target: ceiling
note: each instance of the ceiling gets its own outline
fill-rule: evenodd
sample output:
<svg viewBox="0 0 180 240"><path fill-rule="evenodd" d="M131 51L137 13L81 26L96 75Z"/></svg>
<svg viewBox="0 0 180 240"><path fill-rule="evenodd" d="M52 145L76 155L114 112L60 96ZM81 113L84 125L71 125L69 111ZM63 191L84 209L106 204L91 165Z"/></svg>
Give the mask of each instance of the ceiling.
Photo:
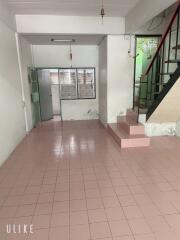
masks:
<svg viewBox="0 0 180 240"><path fill-rule="evenodd" d="M73 45L99 45L99 44L102 40L104 37L104 35L41 35L37 34L33 35L26 34L22 34L30 44L35 45L68 45L71 43L63 42L52 42L51 39L59 39L68 40L75 39L75 42L71 44Z"/></svg>
<svg viewBox="0 0 180 240"><path fill-rule="evenodd" d="M100 14L100 10L102 5L102 0L3 0L5 4L7 4L10 9L16 14L51 14L79 16L97 16ZM136 5L139 0L104 0L104 6L106 14L106 16L119 16L123 17L127 15L130 10Z"/></svg>

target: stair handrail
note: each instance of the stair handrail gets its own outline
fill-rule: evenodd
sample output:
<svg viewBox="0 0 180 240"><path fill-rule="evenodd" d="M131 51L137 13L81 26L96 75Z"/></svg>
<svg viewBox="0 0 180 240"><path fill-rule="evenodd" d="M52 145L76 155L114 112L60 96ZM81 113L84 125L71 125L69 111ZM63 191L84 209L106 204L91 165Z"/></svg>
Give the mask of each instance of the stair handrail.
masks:
<svg viewBox="0 0 180 240"><path fill-rule="evenodd" d="M165 41L168 34L169 33L178 13L180 6L180 0L178 0L178 4L175 12L174 13L168 26L167 29L162 37L156 52L152 60L145 73L145 75L144 73L141 77L141 80L146 76L148 75L158 55Z"/></svg>

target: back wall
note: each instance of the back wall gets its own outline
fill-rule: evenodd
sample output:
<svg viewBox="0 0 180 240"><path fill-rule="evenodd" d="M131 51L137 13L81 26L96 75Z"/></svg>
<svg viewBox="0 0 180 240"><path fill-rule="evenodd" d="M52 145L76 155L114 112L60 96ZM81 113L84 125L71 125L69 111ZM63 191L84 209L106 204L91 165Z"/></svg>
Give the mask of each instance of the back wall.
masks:
<svg viewBox="0 0 180 240"><path fill-rule="evenodd" d="M78 100L62 100L62 110L63 120L80 120L97 119L99 111L98 96L98 46L92 45L72 45L73 60L72 65L74 67L96 67L96 99ZM34 62L35 67L47 68L50 67L67 68L71 66L71 63L69 55L69 49L70 49L69 45L32 45L33 52L33 56Z"/></svg>

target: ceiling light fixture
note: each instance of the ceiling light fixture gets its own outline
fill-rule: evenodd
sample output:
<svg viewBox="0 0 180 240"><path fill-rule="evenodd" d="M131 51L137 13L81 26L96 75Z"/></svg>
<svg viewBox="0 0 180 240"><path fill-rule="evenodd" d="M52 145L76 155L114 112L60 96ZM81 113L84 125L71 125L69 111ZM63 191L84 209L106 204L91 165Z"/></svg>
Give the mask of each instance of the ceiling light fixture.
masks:
<svg viewBox="0 0 180 240"><path fill-rule="evenodd" d="M102 0L102 5L100 14L102 19L102 25L104 22L105 11L104 6L104 1Z"/></svg>
<svg viewBox="0 0 180 240"><path fill-rule="evenodd" d="M64 42L71 43L75 42L75 39L53 39L52 37L51 42L62 42L63 43Z"/></svg>

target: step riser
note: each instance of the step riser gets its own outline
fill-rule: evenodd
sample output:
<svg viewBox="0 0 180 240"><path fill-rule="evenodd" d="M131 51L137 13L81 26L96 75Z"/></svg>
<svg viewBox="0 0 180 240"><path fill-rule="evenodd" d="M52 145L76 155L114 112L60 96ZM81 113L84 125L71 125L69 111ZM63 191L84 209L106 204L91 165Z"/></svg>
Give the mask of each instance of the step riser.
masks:
<svg viewBox="0 0 180 240"><path fill-rule="evenodd" d="M125 139L121 139L121 148L126 148L141 147L148 147L150 144L150 139L146 138L143 138L139 139L127 139L129 140Z"/></svg>
<svg viewBox="0 0 180 240"><path fill-rule="evenodd" d="M121 148L129 148L142 147L146 147L150 146L150 139L145 137L146 138L137 138L125 139L121 138L118 136L116 134L110 126L108 126L108 131L118 144Z"/></svg>
<svg viewBox="0 0 180 240"><path fill-rule="evenodd" d="M138 119L138 114L132 110L130 109L128 109L126 115L128 117L135 121L139 120Z"/></svg>
<svg viewBox="0 0 180 240"><path fill-rule="evenodd" d="M132 135L144 134L144 126L130 126L128 123L124 122L120 122L122 123L118 123L118 127L119 127L121 128L129 134Z"/></svg>

